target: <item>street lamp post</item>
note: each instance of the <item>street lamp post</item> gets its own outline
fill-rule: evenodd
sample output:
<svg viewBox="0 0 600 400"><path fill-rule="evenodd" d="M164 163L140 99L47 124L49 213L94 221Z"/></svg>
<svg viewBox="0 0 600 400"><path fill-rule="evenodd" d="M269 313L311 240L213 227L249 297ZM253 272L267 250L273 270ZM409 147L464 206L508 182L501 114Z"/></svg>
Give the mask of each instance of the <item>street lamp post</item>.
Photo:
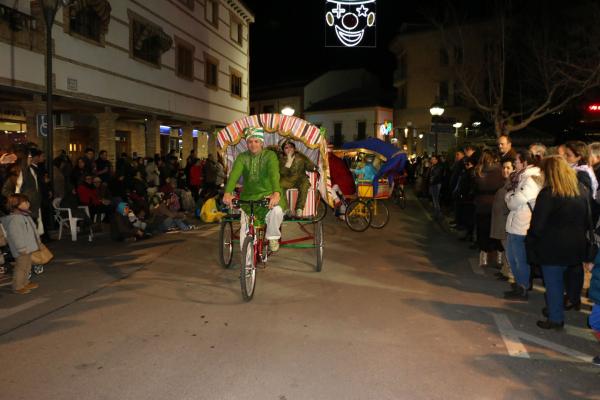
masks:
<svg viewBox="0 0 600 400"><path fill-rule="evenodd" d="M432 116L432 127L433 129L434 118L439 117L443 114L445 110L442 104L435 102L431 107L429 111ZM438 133L436 128L435 137L435 153L437 156L438 152Z"/></svg>
<svg viewBox="0 0 600 400"><path fill-rule="evenodd" d="M58 8L60 4L60 0L40 0L44 18L46 30L46 102L47 142L49 167L48 170L50 181L52 181L53 175L52 161L53 157L53 137L54 131L52 94L53 88L53 81L52 77L53 73L52 68L53 53L52 48L52 28Z"/></svg>
<svg viewBox="0 0 600 400"><path fill-rule="evenodd" d="M457 122L453 124L453 126L455 129L455 142L457 147L458 147L458 143L459 129L464 125L460 122Z"/></svg>

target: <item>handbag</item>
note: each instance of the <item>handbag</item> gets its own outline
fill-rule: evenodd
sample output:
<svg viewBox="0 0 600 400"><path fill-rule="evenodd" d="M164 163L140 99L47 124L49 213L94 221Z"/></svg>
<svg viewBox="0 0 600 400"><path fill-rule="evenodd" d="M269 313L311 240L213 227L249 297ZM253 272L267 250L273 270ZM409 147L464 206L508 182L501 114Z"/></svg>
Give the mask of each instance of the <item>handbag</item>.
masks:
<svg viewBox="0 0 600 400"><path fill-rule="evenodd" d="M54 257L53 253L42 243L37 242L39 249L31 254L31 260L33 265L44 265L51 261Z"/></svg>

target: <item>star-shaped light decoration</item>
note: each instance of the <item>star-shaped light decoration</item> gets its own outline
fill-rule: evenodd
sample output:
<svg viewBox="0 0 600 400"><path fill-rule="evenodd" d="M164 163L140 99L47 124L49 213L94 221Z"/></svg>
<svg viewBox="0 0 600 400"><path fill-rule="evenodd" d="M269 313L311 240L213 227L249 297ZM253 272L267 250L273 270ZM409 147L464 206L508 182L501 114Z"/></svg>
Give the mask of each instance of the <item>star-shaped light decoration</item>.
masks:
<svg viewBox="0 0 600 400"><path fill-rule="evenodd" d="M360 17L366 17L369 10L369 9L362 4L357 10L357 15Z"/></svg>

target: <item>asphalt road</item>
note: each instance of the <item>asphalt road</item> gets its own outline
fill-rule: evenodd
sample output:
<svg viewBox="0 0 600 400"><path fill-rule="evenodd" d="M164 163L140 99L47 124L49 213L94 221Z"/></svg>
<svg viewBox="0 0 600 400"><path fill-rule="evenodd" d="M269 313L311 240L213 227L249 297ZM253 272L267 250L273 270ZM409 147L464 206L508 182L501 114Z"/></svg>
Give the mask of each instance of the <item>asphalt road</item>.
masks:
<svg viewBox="0 0 600 400"><path fill-rule="evenodd" d="M268 269L259 271L256 296L251 303L242 302L237 269L223 270L217 262L218 236L215 226L199 232L168 235L145 242L118 247L109 242L77 245L66 255L58 255L55 265L37 279L42 287L29 296L13 296L5 287L0 294L0 399L231 399L290 400L313 399L548 399L600 398L600 368L589 365L589 357L600 353L600 347L585 330L585 313L568 312L566 333L540 331L535 325L543 305L543 294L533 291L529 304L507 303L499 296L506 287L472 262L476 254L430 220L421 205L413 199L404 211L392 207L392 220L385 229L354 233L331 217L325 221L325 262L323 272L315 272L313 251L284 249L269 261ZM295 227L287 225L283 233L288 238L297 234Z"/></svg>

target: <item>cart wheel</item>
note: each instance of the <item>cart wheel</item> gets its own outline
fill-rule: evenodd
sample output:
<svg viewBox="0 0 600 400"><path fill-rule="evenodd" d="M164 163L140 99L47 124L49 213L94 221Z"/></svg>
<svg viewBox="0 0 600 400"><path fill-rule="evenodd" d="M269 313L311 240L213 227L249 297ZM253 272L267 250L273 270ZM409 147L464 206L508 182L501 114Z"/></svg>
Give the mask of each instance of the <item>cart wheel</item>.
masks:
<svg viewBox="0 0 600 400"><path fill-rule="evenodd" d="M324 245L323 234L323 225L321 221L319 221L314 224L314 241L316 257L316 272L322 272L323 262Z"/></svg>
<svg viewBox="0 0 600 400"><path fill-rule="evenodd" d="M6 274L8 271L8 267L5 265L0 265L0 274Z"/></svg>
<svg viewBox="0 0 600 400"><path fill-rule="evenodd" d="M228 268L232 265L234 247L233 238L233 226L231 221L222 221L220 228L219 241L220 245L219 250L219 258L222 268Z"/></svg>
<svg viewBox="0 0 600 400"><path fill-rule="evenodd" d="M375 200L369 204L371 211L372 216L370 226L375 229L381 229L385 227L389 221L390 215L389 211L387 207L383 201Z"/></svg>
<svg viewBox="0 0 600 400"><path fill-rule="evenodd" d="M254 242L254 237L248 236L244 239L244 244L242 248L240 281L242 296L244 300L248 302L253 298L256 282L256 254Z"/></svg>
<svg viewBox="0 0 600 400"><path fill-rule="evenodd" d="M362 232L366 230L369 226L371 221L371 209L364 201L360 200L353 200L346 209L345 216L345 221L349 228L354 231L358 232Z"/></svg>
<svg viewBox="0 0 600 400"><path fill-rule="evenodd" d="M39 275L43 273L44 271L44 265L40 265L42 264L38 265L34 265L32 266L32 270L35 275Z"/></svg>
<svg viewBox="0 0 600 400"><path fill-rule="evenodd" d="M324 199L320 199L319 203L317 205L317 211L316 215L314 219L314 222L319 222L323 220L327 214L328 210L328 206Z"/></svg>
<svg viewBox="0 0 600 400"><path fill-rule="evenodd" d="M393 200L396 205L398 205L401 209L405 209L406 207L406 196L404 190L398 188L394 188Z"/></svg>

